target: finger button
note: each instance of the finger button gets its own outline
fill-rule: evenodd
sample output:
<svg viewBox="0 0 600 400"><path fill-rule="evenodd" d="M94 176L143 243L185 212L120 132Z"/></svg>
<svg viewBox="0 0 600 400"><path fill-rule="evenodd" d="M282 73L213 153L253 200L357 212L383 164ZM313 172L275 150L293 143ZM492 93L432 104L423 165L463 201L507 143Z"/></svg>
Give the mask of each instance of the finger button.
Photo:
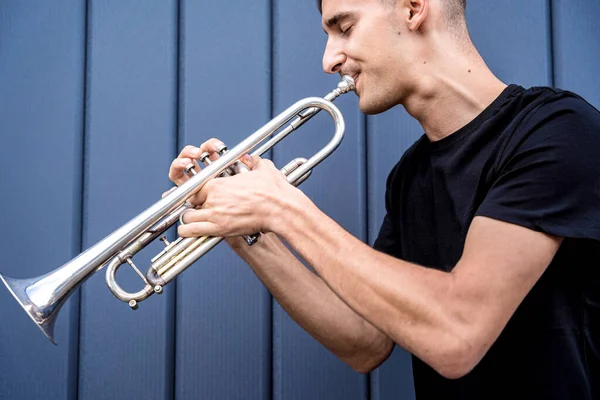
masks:
<svg viewBox="0 0 600 400"><path fill-rule="evenodd" d="M192 162L185 167L184 172L189 175L189 174L196 175L197 173L195 170L195 166Z"/></svg>
<svg viewBox="0 0 600 400"><path fill-rule="evenodd" d="M221 143L220 145L216 146L216 149L219 155L222 155L228 151L227 146Z"/></svg>
<svg viewBox="0 0 600 400"><path fill-rule="evenodd" d="M209 159L209 155L211 155L207 152L203 152L198 159L206 165L210 165L211 164L211 160Z"/></svg>

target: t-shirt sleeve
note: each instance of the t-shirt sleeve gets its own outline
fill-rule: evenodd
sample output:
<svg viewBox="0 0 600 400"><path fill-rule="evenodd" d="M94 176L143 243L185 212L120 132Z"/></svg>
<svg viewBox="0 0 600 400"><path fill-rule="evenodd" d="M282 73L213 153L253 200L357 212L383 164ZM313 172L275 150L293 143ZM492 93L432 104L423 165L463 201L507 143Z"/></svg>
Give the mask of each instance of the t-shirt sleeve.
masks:
<svg viewBox="0 0 600 400"><path fill-rule="evenodd" d="M485 216L524 226L531 229L562 237L589 238L600 240L600 112L580 98L574 95L549 101L530 113L521 123L497 158L498 162L490 189L475 215Z"/></svg>
<svg viewBox="0 0 600 400"><path fill-rule="evenodd" d="M398 163L388 176L386 184L385 205L386 213L384 217L377 237L373 246L374 249L385 253L392 256L399 257L400 251L400 238L394 223L394 211L392 207L393 187L392 183L397 172L398 168Z"/></svg>
<svg viewBox="0 0 600 400"><path fill-rule="evenodd" d="M394 226L389 213L386 213L384 218L378 235L374 243L373 247L374 249L396 257L398 257L399 251L399 238L396 233Z"/></svg>

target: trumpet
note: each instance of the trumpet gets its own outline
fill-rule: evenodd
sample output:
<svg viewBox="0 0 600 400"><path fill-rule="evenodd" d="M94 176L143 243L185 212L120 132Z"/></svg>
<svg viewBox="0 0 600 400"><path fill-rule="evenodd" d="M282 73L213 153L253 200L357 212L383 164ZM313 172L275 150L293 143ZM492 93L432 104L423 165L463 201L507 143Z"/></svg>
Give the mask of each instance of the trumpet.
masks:
<svg viewBox="0 0 600 400"><path fill-rule="evenodd" d="M137 309L139 303L155 293L160 294L165 286L220 242L224 238L206 236L200 237L178 238L170 244L164 234L169 228L182 219L183 214L195 206L188 200L201 189L208 180L237 174L248 170L239 159L247 154L262 155L322 110L326 111L333 119L335 127L333 138L310 158L298 158L290 162L281 169L290 184L299 185L310 176L313 168L335 151L343 139L345 128L343 116L333 102L339 96L354 90L354 80L344 75L336 88L324 97L310 97L300 100L279 114L230 150L224 146L218 150L220 157L212 163L207 157L199 156L206 166L200 171L194 171L194 163L186 168L189 179L116 230L71 260L47 274L27 279L13 279L0 274L0 278L17 301L49 340L56 345L54 337L54 325L60 309L72 293L94 274L106 266L106 282L109 289L118 299L128 303L132 309ZM143 288L135 293L124 291L116 281L116 272L123 264L129 264L144 282ZM133 262L133 256L159 237L166 246L151 261L151 265L144 275ZM260 239L260 233L243 237L250 246Z"/></svg>

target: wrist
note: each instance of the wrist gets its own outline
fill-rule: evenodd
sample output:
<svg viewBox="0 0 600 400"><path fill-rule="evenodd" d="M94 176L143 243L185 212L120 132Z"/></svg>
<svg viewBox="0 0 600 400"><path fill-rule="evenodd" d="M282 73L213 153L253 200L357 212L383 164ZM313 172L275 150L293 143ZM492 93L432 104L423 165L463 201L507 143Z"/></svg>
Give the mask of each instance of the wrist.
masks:
<svg viewBox="0 0 600 400"><path fill-rule="evenodd" d="M309 209L309 204L312 204L306 195L299 189L291 185L288 186L280 195L271 211L271 215L267 222L269 232L273 232L279 235L282 235L294 225L294 220L299 218L304 219L304 212Z"/></svg>
<svg viewBox="0 0 600 400"><path fill-rule="evenodd" d="M224 239L231 248L237 253L239 250L243 249L248 246L244 238L240 236L228 236L230 237L225 237Z"/></svg>

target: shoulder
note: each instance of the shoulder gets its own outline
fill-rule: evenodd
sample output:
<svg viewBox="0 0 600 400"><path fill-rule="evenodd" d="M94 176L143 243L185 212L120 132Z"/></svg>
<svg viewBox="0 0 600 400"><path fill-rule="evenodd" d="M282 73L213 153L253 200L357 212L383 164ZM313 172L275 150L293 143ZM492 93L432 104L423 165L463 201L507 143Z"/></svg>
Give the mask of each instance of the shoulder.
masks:
<svg viewBox="0 0 600 400"><path fill-rule="evenodd" d="M571 91L548 87L530 87L530 88L518 90L511 102L512 113L512 119L499 138L501 151L497 154L504 163L514 159L515 155L540 151L550 155L561 155L570 157L579 154L584 154L588 153L595 158L596 149L600 144L600 111L579 95Z"/></svg>
<svg viewBox="0 0 600 400"><path fill-rule="evenodd" d="M527 128L532 130L556 123L562 124L567 123L579 127L589 126L597 128L600 124L600 112L592 105L579 95L571 91L545 86L539 87L539 86L521 90L518 96L523 108L520 123L520 129Z"/></svg>
<svg viewBox="0 0 600 400"><path fill-rule="evenodd" d="M524 226L531 229L562 237L600 238L600 229L598 225L600 210L597 205L600 200L600 158L597 154L600 143L600 112L578 95L568 91L546 88L531 88L525 96L533 96L537 90L536 100L521 109L523 113L509 124L511 128L497 134L499 143L492 152L494 165L489 176L489 188L482 203L478 209L477 214Z"/></svg>

